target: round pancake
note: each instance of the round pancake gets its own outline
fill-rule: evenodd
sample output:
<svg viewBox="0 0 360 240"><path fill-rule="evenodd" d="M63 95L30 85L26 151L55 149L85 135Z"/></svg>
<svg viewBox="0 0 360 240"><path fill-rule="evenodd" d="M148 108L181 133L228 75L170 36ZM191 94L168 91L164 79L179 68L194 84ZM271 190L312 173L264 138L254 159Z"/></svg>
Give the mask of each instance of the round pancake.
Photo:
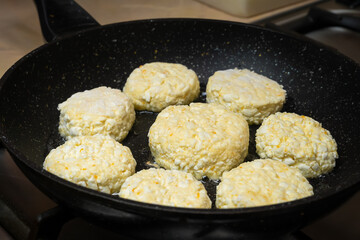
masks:
<svg viewBox="0 0 360 240"><path fill-rule="evenodd" d="M125 198L143 202L177 207L198 208L211 208L211 201L207 194L206 190L202 183L194 178L191 174L182 171L158 169L150 168L152 169L143 170L126 179L120 191L119 196Z"/></svg>
<svg viewBox="0 0 360 240"><path fill-rule="evenodd" d="M269 158L283 162L292 167L298 168L306 178L312 178L330 172L335 166L335 159L338 158L337 145L334 139L328 130L324 129L320 123L309 117L300 115L293 113L288 113L284 112L271 115L263 121L262 125L258 129L256 133L256 151L261 158Z"/></svg>
<svg viewBox="0 0 360 240"><path fill-rule="evenodd" d="M118 141L122 141L126 137L132 126L135 120L135 112L134 107L130 99L123 93L120 90L102 86L94 89L76 93L58 106L60 113L59 132L66 140L76 136L94 135L97 134L109 135Z"/></svg>
<svg viewBox="0 0 360 240"><path fill-rule="evenodd" d="M243 162L248 152L249 138L249 128L245 119L240 115L233 112L218 104L192 103L188 107L187 105L177 106L170 106L160 112L148 133L150 150L155 159L158 164L166 169L172 169L185 171L191 173L198 179L206 176L211 179L218 179L224 171L228 171Z"/></svg>
<svg viewBox="0 0 360 240"><path fill-rule="evenodd" d="M286 93L282 86L276 82L266 77L246 69L228 69L230 70L217 71L209 79L206 90L207 98L207 102L211 103L213 102L220 103L232 111L242 114L248 122L250 124L260 124L264 118L275 112L280 111L285 101Z"/></svg>
<svg viewBox="0 0 360 240"><path fill-rule="evenodd" d="M98 135L92 136L80 136L72 138L59 147L50 151L45 160L43 165L44 169L62 178L84 187L111 194L119 192L122 184L127 177L131 176L135 172L136 162L129 148L122 145L109 136Z"/></svg>
<svg viewBox="0 0 360 240"><path fill-rule="evenodd" d="M146 110L155 112L159 112L166 107L170 105L177 105L188 104L199 96L200 88L198 77L194 71L181 64L158 62L153 62L142 65L134 70L130 75L127 80L123 90L132 100L136 110Z"/></svg>
<svg viewBox="0 0 360 240"><path fill-rule="evenodd" d="M285 164L281 162L269 159L259 159L250 162L246 162L228 172L224 173L221 179L221 183L217 186L216 205L217 208L230 208L251 207L275 204L298 199L313 195L313 188L307 180L298 169L291 168Z"/></svg>

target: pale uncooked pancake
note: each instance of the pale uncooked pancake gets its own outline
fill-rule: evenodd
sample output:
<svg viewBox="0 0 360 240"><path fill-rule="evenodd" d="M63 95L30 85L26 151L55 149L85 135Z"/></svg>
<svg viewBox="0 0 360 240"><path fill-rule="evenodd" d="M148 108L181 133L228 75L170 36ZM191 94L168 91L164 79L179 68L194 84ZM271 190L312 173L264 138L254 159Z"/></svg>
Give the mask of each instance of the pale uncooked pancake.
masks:
<svg viewBox="0 0 360 240"><path fill-rule="evenodd" d="M324 129L320 123L309 117L303 116L293 113L277 113L267 117L258 129L256 133L256 148L258 155L262 158L269 158L283 162L292 167L298 168L306 178L312 178L330 172L335 166L335 159L338 158L337 145L334 139L328 130Z"/></svg>
<svg viewBox="0 0 360 240"><path fill-rule="evenodd" d="M132 126L135 120L135 112L134 107L130 99L123 93L120 90L102 86L94 89L76 93L58 106L60 113L59 131L62 136L67 139L77 136L93 135L98 134L109 135L118 141L122 141L126 137Z"/></svg>
<svg viewBox="0 0 360 240"><path fill-rule="evenodd" d="M221 183L217 186L216 205L217 208L236 208L261 206L280 203L295 200L313 195L313 188L307 180L298 169L291 168L285 164L281 162L269 159L259 159L253 161L244 163L228 172L224 173L221 179Z"/></svg>
<svg viewBox="0 0 360 240"><path fill-rule="evenodd" d="M127 80L123 90L132 100L136 110L145 110L158 112L170 105L177 105L188 104L199 96L200 88L198 77L194 71L181 64L158 62L153 62L142 65L134 70L130 75Z"/></svg>
<svg viewBox="0 0 360 240"><path fill-rule="evenodd" d="M194 178L191 174L185 172L174 170L154 169L152 168L147 170L143 170L126 179L120 191L119 196L125 198L143 202L177 207L200 208L211 208L211 201L207 194L206 190L202 183Z"/></svg>
<svg viewBox="0 0 360 240"><path fill-rule="evenodd" d="M179 106L170 106L160 112L148 133L150 149L157 163L166 169L172 169L185 171L191 173L198 179L200 179L205 176L211 179L218 179L224 171L228 171L243 162L248 152L249 138L249 128L245 119L239 114L233 112L218 104L193 103L189 106L185 105Z"/></svg>
<svg viewBox="0 0 360 240"><path fill-rule="evenodd" d="M276 82L264 76L248 70L246 69L230 69L228 70L218 71L210 77L206 87L207 101L208 103L214 102L219 103L225 106L229 109L237 113L241 113L250 124L260 124L264 118L275 112L280 111L285 101L286 93L282 86Z"/></svg>
<svg viewBox="0 0 360 240"><path fill-rule="evenodd" d="M62 145L50 151L43 164L44 169L62 178L82 186L110 194L119 192L122 184L127 177L131 176L135 172L136 162L129 148L122 145L109 136L98 135L92 136L83 136L75 137L67 141Z"/></svg>

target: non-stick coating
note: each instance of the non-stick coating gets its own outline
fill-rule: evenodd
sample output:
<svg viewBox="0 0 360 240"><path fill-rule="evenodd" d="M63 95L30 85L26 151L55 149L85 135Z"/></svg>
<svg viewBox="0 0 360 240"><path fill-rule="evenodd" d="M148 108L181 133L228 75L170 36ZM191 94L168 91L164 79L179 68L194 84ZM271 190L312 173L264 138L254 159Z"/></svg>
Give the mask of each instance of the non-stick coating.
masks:
<svg viewBox="0 0 360 240"><path fill-rule="evenodd" d="M1 139L23 169L40 188L55 199L76 208L88 210L85 205L81 205L81 200L71 203L72 199L66 199L78 191L80 199L84 196L97 204L104 204L111 209L125 209L147 215L162 213L177 216L177 214L216 216L233 218L242 214L261 214L265 216L268 211L290 212L295 208L306 213L308 208L349 189L355 192L360 183L359 134L359 93L360 67L347 58L320 45L253 26L219 21L187 19L168 20L164 19L114 24L86 31L48 44L34 51L22 59L3 76L0 85L0 127ZM121 89L132 70L140 65L155 61L181 63L192 69L198 74L202 92L204 92L208 77L218 70L234 68L247 68L271 78L283 85L287 92L287 100L282 111L299 113L311 117L322 123L324 128L328 129L337 141L339 157L336 167L331 173L311 181L314 187L315 196L289 203L266 207L228 210L200 210L165 207L133 202L83 188L66 182L42 170L42 163L49 150L62 142L57 131L59 113L56 106L76 92L104 85ZM137 170L148 167L146 163L151 157L148 146L147 132L157 115L147 112L137 112L137 118L133 128L123 143L130 147L138 164ZM257 126L252 126L248 160L256 159L254 136ZM206 182L213 202L216 184ZM196 101L204 101L204 95ZM66 190L59 190L57 184Z"/></svg>

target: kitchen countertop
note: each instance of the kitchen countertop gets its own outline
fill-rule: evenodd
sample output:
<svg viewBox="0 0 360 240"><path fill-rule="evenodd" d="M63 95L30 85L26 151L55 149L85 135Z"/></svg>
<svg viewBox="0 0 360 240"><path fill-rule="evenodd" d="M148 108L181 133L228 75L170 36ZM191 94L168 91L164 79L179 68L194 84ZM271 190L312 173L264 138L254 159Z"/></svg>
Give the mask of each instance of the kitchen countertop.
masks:
<svg viewBox="0 0 360 240"><path fill-rule="evenodd" d="M260 18L264 18L268 16L266 13L261 15L246 19L230 15L205 5L199 2L190 0L151 0L76 0L82 6L102 25L110 23L140 19L175 17L184 17L207 18L219 19L243 22L254 22ZM19 59L27 53L36 48L44 44L44 40L41 34L39 22L35 6L32 1L18 0L0 0L0 76ZM360 198L360 193L358 193L345 204L327 216L315 222L311 225L303 229L306 234L315 240L320 239L360 239L360 210L359 206Z"/></svg>

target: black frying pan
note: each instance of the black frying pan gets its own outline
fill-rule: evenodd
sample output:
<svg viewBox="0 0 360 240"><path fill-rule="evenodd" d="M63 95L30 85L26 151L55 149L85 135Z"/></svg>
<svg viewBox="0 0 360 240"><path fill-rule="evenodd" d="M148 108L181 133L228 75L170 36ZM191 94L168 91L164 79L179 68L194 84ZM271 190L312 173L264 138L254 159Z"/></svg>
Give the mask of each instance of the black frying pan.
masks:
<svg viewBox="0 0 360 240"><path fill-rule="evenodd" d="M220 235L226 238L250 236L275 236L297 230L338 206L359 189L360 183L359 117L360 67L350 59L330 49L310 41L245 24L221 21L194 19L162 19L127 22L100 26L84 12L79 12L77 4L60 2L66 7L71 7L73 19L67 22L61 16L67 12L55 12L56 8L48 1L50 12L42 7L43 1L38 1L39 16L48 16L48 20L41 17L45 38L52 41L26 55L5 73L0 82L0 134L1 140L25 175L41 190L60 204L83 216L129 235L158 239L176 238L180 239L203 238ZM339 158L335 169L329 174L311 180L315 193L312 197L270 206L233 209L190 209L161 206L132 201L98 192L75 185L47 172L42 169L43 160L49 151L63 142L57 131L59 113L56 106L76 92L104 85L121 89L131 71L139 65L153 61L174 62L181 63L192 69L198 74L201 84L201 90L205 91L207 80L215 71L237 67L251 69L281 83L287 91L288 97L283 110L309 116L321 122L326 129L330 130L338 145ZM146 137L148 129L157 115L138 111L136 122L123 144L130 147L138 163L137 170L147 168L146 162L151 158ZM254 136L257 126L252 126L248 162L256 158ZM214 202L215 184L206 180L205 184ZM67 34L69 30L78 31L72 34Z"/></svg>

